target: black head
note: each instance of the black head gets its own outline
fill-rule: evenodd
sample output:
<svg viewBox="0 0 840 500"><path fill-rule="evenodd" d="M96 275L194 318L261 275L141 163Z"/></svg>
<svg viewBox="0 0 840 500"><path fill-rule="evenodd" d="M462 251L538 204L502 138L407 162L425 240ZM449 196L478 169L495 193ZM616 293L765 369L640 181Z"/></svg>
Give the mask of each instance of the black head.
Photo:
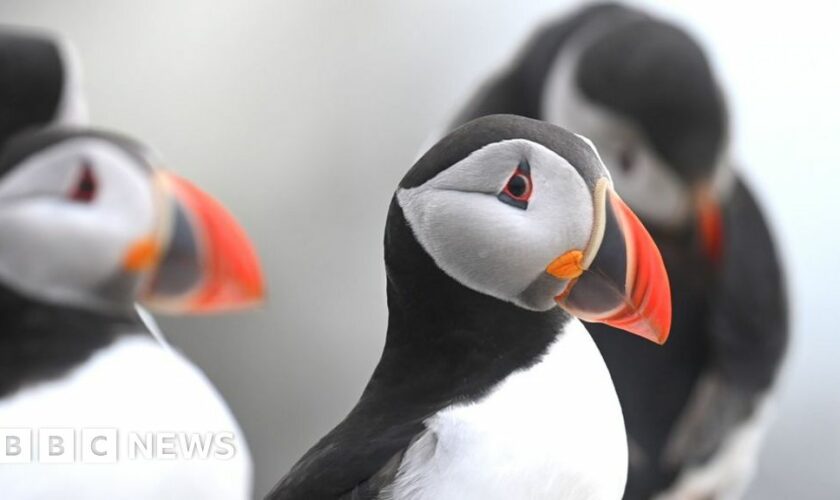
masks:
<svg viewBox="0 0 840 500"><path fill-rule="evenodd" d="M86 105L81 89L81 76L72 47L66 42L45 34L16 28L2 27L0 31L0 112L0 145L17 132L54 123L73 124L83 123L87 117Z"/></svg>
<svg viewBox="0 0 840 500"><path fill-rule="evenodd" d="M613 192L609 174L589 140L548 123L511 115L490 115L467 123L441 140L413 166L401 182L386 227L386 262L390 281L405 285L427 279L429 269L421 269L417 261L431 259L441 275L465 288L526 310L542 312L551 310L559 304L577 316L596 321L611 321L602 315L626 299L627 276L638 270L629 267L627 255L659 255L646 232ZM654 328L655 334L644 327L635 332L661 341L668 328L663 323ZM615 277L617 287L593 281L594 275ZM627 241L637 245L647 238L644 247L631 248ZM605 290L622 290L618 296ZM661 274L667 288L664 270L655 271ZM430 286L425 295L437 293ZM597 268L597 273L585 272Z"/></svg>
<svg viewBox="0 0 840 500"><path fill-rule="evenodd" d="M631 9L624 9L625 14L595 19L580 27L567 45L562 47L552 64L543 92L543 118L593 139L612 174L617 190L646 222L662 227L678 227L691 222L695 207L722 194L730 177L726 163L728 142L726 105L706 55L695 39L682 28Z"/></svg>
<svg viewBox="0 0 840 500"><path fill-rule="evenodd" d="M116 133L89 129L49 127L14 135L0 153L0 283L28 298L55 305L97 311L130 311L137 301L171 312L200 312L249 305L263 295L257 260L243 231L225 209L186 180L160 170L149 150L137 141Z"/></svg>
<svg viewBox="0 0 840 500"><path fill-rule="evenodd" d="M688 33L673 25L652 19L645 19L620 26L601 37L580 54L577 82L584 96L593 102L630 121L640 129L656 153L681 176L690 182L708 177L723 147L726 133L726 111L724 102L704 53L700 47Z"/></svg>
<svg viewBox="0 0 840 500"><path fill-rule="evenodd" d="M394 200L413 230L406 235L419 241L440 267L462 284L505 301L528 305L529 309L546 310L554 305L551 292L545 295L539 306L515 295L528 288L554 257L573 247L582 249L588 243L594 218L593 196L597 183L609 175L592 147L583 139L561 128L546 123L511 115L493 115L469 122L440 141L418 160L401 181ZM402 222L390 218L386 233L386 264L390 272L412 272L413 264L407 262L403 252L392 252L394 224L402 226ZM565 212L579 217L557 217ZM480 252L486 253L482 259L472 258Z"/></svg>
<svg viewBox="0 0 840 500"><path fill-rule="evenodd" d="M29 382L60 376L123 333L144 331L135 323L134 304L138 301L172 312L200 312L240 306L259 298L261 283L253 252L243 234L227 212L188 182L158 169L147 149L141 143L117 133L89 129L48 127L18 133L8 140L0 155L0 325L0 398Z"/></svg>

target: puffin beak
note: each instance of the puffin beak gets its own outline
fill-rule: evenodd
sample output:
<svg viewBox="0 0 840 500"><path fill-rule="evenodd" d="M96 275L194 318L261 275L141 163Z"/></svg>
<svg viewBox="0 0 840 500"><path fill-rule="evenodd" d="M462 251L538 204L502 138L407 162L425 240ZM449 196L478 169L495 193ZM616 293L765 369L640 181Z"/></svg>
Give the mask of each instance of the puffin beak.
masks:
<svg viewBox="0 0 840 500"><path fill-rule="evenodd" d="M694 193L695 207L699 232L703 249L707 257L713 262L718 263L722 257L723 237L723 218L721 209L710 187L704 184L695 189Z"/></svg>
<svg viewBox="0 0 840 500"><path fill-rule="evenodd" d="M170 173L155 172L156 182L161 188L164 217L169 220L162 235L136 243L125 256L124 265L128 270L142 262L152 261L150 279L140 297L140 302L154 310L166 313L202 313L235 310L253 306L261 302L264 296L263 278L256 253L245 232L228 211L218 202L188 181ZM164 242L158 251L148 250L154 240Z"/></svg>
<svg viewBox="0 0 840 500"><path fill-rule="evenodd" d="M668 338L671 321L671 298L668 277L659 251L649 234L637 217L609 186L609 182L603 179L595 190L596 207L595 232L586 251L572 251L559 257L547 267L546 272L556 278L570 280L564 292L555 299L560 306L576 317L589 322L600 322L641 336L658 344L663 344Z"/></svg>

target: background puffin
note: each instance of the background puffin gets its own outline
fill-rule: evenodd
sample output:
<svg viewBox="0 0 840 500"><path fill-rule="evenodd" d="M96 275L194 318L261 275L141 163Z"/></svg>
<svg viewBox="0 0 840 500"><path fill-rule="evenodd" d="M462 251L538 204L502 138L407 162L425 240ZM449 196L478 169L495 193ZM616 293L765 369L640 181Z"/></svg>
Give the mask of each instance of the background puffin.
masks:
<svg viewBox="0 0 840 500"><path fill-rule="evenodd" d="M612 191L609 175L589 142L556 126L516 116L502 115L478 119L452 132L420 158L401 181L390 207L384 236L389 316L387 338L382 356L359 402L343 421L309 450L268 496L273 499L384 498L404 499L619 498L624 488L627 463L626 439L620 408L605 365L588 333L574 316L616 325L661 344L666 339L670 322L669 286L660 255L639 221Z"/></svg>
<svg viewBox="0 0 840 500"><path fill-rule="evenodd" d="M666 489L661 498L727 498L739 496L752 473L766 421L766 404L784 355L788 334L786 298L780 263L766 223L752 194L733 168L729 152L728 120L724 100L703 51L687 33L671 24L618 4L597 4L539 29L510 66L488 82L455 121L456 125L479 116L495 113L514 113L555 123L592 139L612 172L617 190L649 228L662 253L671 279L674 307L673 339L662 350L615 333L607 325L589 325L613 377L624 412L631 444L631 470L625 498L648 498Z"/></svg>
<svg viewBox="0 0 840 500"><path fill-rule="evenodd" d="M0 421L4 428L31 428L33 444L40 428L72 429L78 435L89 427L117 429L119 435L119 464L104 465L79 462L80 449L73 464L45 464L37 453L32 463L2 465L0 475L4 498L174 498L250 498L251 464L245 439L220 395L194 365L154 337L135 311L135 300L162 311L187 313L225 310L251 305L262 298L262 280L254 252L242 229L220 205L187 181L160 170L146 149L133 140L112 133L82 129L52 128L12 137L0 156ZM187 434L232 433L233 453L202 459L159 459L126 455L128 435L165 432Z"/></svg>
<svg viewBox="0 0 840 500"><path fill-rule="evenodd" d="M68 41L44 32L16 27L0 26L0 147L14 134L23 130L52 124L81 125L87 123L87 105L82 89L80 65L74 48Z"/></svg>

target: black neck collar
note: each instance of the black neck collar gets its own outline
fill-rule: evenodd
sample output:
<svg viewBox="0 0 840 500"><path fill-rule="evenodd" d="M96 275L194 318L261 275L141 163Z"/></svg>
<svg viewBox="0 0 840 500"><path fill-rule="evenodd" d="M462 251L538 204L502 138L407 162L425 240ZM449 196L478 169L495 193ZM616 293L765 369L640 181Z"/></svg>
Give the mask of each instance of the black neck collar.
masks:
<svg viewBox="0 0 840 500"><path fill-rule="evenodd" d="M428 405L431 414L454 401L475 400L512 372L535 363L547 349L569 317L559 309L543 312L533 312L467 288L444 273L418 243L405 220L399 204L395 200L390 208L386 241L387 286L389 314L388 334L382 357L366 391L385 391L390 398L402 393L407 399L405 403Z"/></svg>
<svg viewBox="0 0 840 500"><path fill-rule="evenodd" d="M59 377L86 360L97 350L110 344L119 335L144 331L137 327L139 321L131 312L109 315L39 302L25 297L0 284L0 378L0 398L10 395L25 385Z"/></svg>

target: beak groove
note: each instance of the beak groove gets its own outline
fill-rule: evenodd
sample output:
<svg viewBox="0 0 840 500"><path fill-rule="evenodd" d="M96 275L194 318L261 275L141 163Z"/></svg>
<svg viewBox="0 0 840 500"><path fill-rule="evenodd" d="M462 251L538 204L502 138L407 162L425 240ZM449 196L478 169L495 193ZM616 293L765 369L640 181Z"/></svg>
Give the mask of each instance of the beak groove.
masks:
<svg viewBox="0 0 840 500"><path fill-rule="evenodd" d="M621 199L614 195L611 199L614 209L623 223L628 250L627 266L626 299L621 309L600 320L608 325L634 333L659 344L664 344L670 332L671 316L671 301L669 280L660 254L652 238L637 217Z"/></svg>
<svg viewBox="0 0 840 500"><path fill-rule="evenodd" d="M652 238L637 217L621 199L610 189L603 201L596 199L596 203L604 203L606 215L602 228L595 229L602 232L598 245L591 249L594 255L590 257L591 263L581 275L569 283L566 289L556 300L560 306L581 319L592 322L600 322L635 334L661 345L668 339L671 321L671 305L670 286L662 258Z"/></svg>
<svg viewBox="0 0 840 500"><path fill-rule="evenodd" d="M143 299L144 304L161 312L174 313L204 313L237 310L254 306L261 302L265 294L262 275L257 255L245 232L233 217L221 204L187 180L170 173L159 173L174 203L175 222L169 237L169 246L160 258L156 272Z"/></svg>

